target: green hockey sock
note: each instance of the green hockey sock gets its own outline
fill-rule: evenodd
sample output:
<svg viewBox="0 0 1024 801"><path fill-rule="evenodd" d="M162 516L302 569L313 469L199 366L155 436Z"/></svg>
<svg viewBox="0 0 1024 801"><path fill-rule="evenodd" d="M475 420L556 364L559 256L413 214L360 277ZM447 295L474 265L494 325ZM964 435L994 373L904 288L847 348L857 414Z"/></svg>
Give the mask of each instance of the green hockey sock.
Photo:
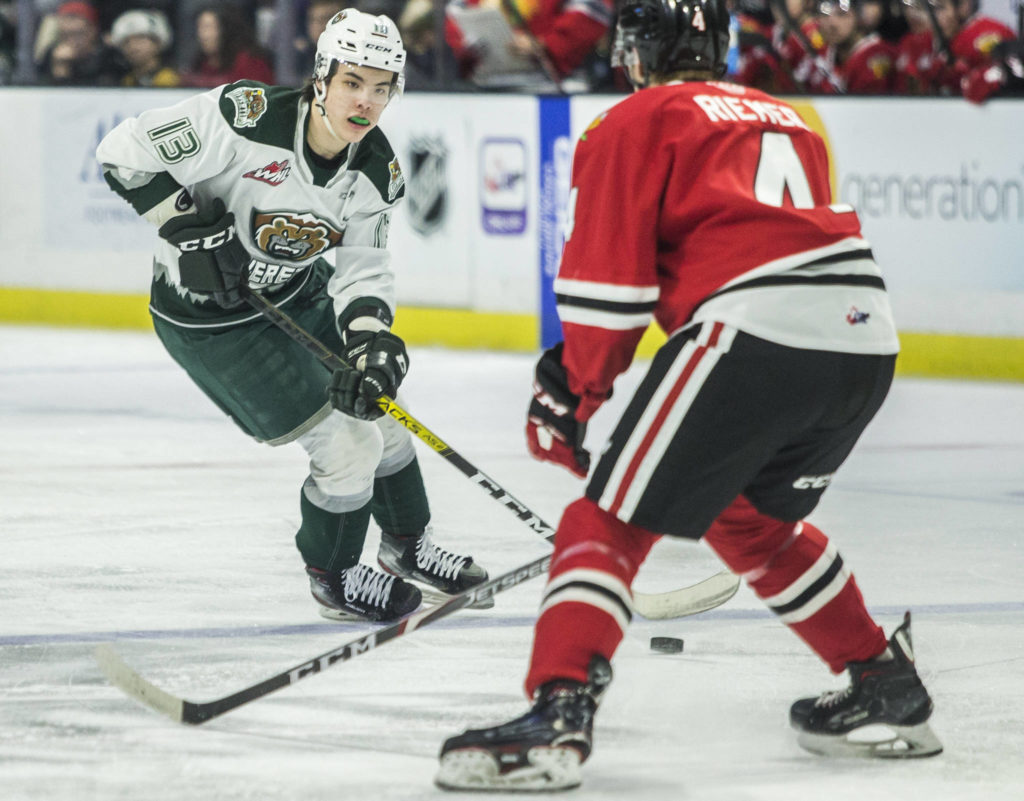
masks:
<svg viewBox="0 0 1024 801"><path fill-rule="evenodd" d="M420 533L429 523L430 513L425 489L417 460L415 458L411 463L392 475L375 479L371 504L373 518L383 531L393 535L408 536Z"/></svg>
<svg viewBox="0 0 1024 801"><path fill-rule="evenodd" d="M371 508L370 502L358 509L342 513L330 512L316 506L301 492L300 503L302 522L295 538L296 544L306 564L313 567L332 572L341 571L356 564L360 558L368 527Z"/></svg>

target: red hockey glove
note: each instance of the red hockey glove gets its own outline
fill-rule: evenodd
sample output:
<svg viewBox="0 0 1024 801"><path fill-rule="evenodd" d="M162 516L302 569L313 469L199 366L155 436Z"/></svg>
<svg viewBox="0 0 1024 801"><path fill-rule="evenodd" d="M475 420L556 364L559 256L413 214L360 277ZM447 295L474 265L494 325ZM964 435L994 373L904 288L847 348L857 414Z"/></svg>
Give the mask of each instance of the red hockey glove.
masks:
<svg viewBox="0 0 1024 801"><path fill-rule="evenodd" d="M586 478L590 464L590 454L583 446L587 425L574 417L581 399L570 391L566 371L562 363L562 342L544 353L536 366L532 400L529 408L526 432L528 447L532 455L539 460L551 462L565 467L580 478Z"/></svg>

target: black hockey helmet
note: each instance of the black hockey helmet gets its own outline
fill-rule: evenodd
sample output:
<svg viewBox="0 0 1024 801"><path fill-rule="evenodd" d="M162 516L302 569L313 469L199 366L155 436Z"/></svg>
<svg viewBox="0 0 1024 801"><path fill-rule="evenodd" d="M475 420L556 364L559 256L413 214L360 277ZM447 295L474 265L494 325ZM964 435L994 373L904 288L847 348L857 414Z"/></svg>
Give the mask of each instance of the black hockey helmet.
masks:
<svg viewBox="0 0 1024 801"><path fill-rule="evenodd" d="M717 77L724 75L729 45L729 16L725 0L626 0L619 8L615 42L611 60L612 66L624 66L628 76L630 64L638 63L642 66L646 81L652 73L662 75L683 71L709 71Z"/></svg>

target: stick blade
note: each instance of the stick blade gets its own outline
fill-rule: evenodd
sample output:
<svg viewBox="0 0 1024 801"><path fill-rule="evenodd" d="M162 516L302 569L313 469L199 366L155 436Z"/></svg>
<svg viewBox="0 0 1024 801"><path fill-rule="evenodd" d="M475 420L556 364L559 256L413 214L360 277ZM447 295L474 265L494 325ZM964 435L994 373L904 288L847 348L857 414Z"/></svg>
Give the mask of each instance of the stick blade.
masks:
<svg viewBox="0 0 1024 801"><path fill-rule="evenodd" d="M740 584L739 577L728 571L722 571L694 585L666 593L648 594L634 591L633 596L634 610L642 617L655 620L671 619L698 614L722 605L736 594Z"/></svg>
<svg viewBox="0 0 1024 801"><path fill-rule="evenodd" d="M112 646L104 643L97 646L94 651L95 658L100 668L110 681L114 685L133 698L157 712L179 723L185 722L184 717L186 702L157 687L143 678L126 664Z"/></svg>

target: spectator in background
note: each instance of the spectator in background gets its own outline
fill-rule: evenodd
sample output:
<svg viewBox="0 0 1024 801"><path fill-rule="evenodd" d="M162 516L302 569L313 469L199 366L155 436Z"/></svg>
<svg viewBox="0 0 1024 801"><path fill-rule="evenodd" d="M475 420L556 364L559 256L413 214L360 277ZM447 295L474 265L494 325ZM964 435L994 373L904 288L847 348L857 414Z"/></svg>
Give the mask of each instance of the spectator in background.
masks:
<svg viewBox="0 0 1024 801"><path fill-rule="evenodd" d="M112 27L111 41L122 52L130 70L121 81L124 86L163 87L175 87L180 85L181 80L178 72L164 63L164 55L173 40L171 28L165 15L161 11L136 9L125 12L116 19Z"/></svg>
<svg viewBox="0 0 1024 801"><path fill-rule="evenodd" d="M217 3L200 8L195 19L195 33L199 49L190 69L182 75L182 84L188 86L210 88L244 79L270 84L274 82L273 70L269 58L256 43L250 23L237 7L231 4Z"/></svg>
<svg viewBox="0 0 1024 801"><path fill-rule="evenodd" d="M455 7L496 7L501 9L512 29L513 40L510 46L514 54L527 58L534 57L552 79L559 80L566 77L580 66L609 32L614 13L613 0L539 0L533 3L522 0L453 0L449 5ZM453 17L449 15L446 22L446 38L454 53L462 77L470 78L482 54L464 36Z"/></svg>
<svg viewBox="0 0 1024 801"><path fill-rule="evenodd" d="M433 0L406 0L397 21L406 49L406 90L442 91L469 88L458 77L458 67L450 49L443 44L439 46L436 34ZM447 80L443 83L439 68L442 62Z"/></svg>
<svg viewBox="0 0 1024 801"><path fill-rule="evenodd" d="M306 9L304 35L296 40L295 46L296 52L296 68L301 76L313 74L318 39L330 20L348 5L340 0L311 0Z"/></svg>
<svg viewBox="0 0 1024 801"><path fill-rule="evenodd" d="M874 28L881 16L865 15L865 0L819 0L817 5L818 29L825 44L822 69L809 72L808 88L814 93L833 94L841 91L852 94L885 94L891 91L894 75L895 47L881 38ZM832 73L826 76L825 69Z"/></svg>
<svg viewBox="0 0 1024 801"><path fill-rule="evenodd" d="M13 78L16 60L16 43L15 10L13 4L9 2L2 2L0 6L0 85L5 85L11 83Z"/></svg>
<svg viewBox="0 0 1024 801"><path fill-rule="evenodd" d="M95 6L81 0L61 3L55 12L56 32L55 40L44 53L39 66L41 82L54 85L103 86L117 85L127 70L119 51L105 44L101 39L99 23L99 14Z"/></svg>

